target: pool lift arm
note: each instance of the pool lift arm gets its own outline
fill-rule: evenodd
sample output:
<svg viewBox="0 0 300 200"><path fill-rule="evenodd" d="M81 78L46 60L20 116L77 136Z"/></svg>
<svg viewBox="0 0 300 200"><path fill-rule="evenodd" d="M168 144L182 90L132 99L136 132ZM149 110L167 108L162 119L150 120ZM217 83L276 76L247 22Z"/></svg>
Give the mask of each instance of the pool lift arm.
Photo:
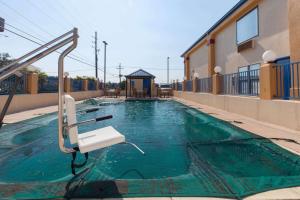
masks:
<svg viewBox="0 0 300 200"><path fill-rule="evenodd" d="M58 37L47 43L24 55L5 66L0 68L0 82L13 75L16 75L16 78L15 83L9 94L9 95L3 108L0 115L0 128L2 127L3 123L4 116L6 115L7 111L15 93L16 93L16 88L20 81L20 77L23 75L20 71L35 62L43 58L62 47L71 42L73 42L73 46L78 43L77 42L78 36L78 32L77 28L74 28L74 29Z"/></svg>

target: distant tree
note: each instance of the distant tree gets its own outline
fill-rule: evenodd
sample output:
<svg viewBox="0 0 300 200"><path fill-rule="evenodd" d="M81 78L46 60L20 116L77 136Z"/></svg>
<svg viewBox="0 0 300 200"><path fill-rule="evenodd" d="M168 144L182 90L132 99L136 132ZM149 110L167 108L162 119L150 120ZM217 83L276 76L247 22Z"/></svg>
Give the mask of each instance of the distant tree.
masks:
<svg viewBox="0 0 300 200"><path fill-rule="evenodd" d="M119 86L121 90L125 90L126 85L126 81L124 79L122 82L121 80L120 86Z"/></svg>
<svg viewBox="0 0 300 200"><path fill-rule="evenodd" d="M12 57L7 53L0 53L0 68L7 65L13 61L14 60L10 58Z"/></svg>

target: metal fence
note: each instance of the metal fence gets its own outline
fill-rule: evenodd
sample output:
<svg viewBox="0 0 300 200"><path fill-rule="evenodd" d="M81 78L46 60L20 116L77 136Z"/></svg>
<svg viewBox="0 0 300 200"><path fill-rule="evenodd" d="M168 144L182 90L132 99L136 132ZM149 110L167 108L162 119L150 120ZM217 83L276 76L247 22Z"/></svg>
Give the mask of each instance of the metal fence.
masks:
<svg viewBox="0 0 300 200"><path fill-rule="evenodd" d="M96 90L96 81L94 80L88 80L88 90Z"/></svg>
<svg viewBox="0 0 300 200"><path fill-rule="evenodd" d="M289 99L296 99L300 98L300 66L299 68L300 62L294 62L296 63L281 64L283 65L279 64L274 66L275 70L276 93L276 97L277 97L288 100Z"/></svg>
<svg viewBox="0 0 300 200"><path fill-rule="evenodd" d="M247 71L230 74L226 74L222 76L222 83L224 84L221 84L222 88L222 92L223 94L236 95L257 96L258 96L260 92L259 83L259 69L255 70L249 70Z"/></svg>
<svg viewBox="0 0 300 200"><path fill-rule="evenodd" d="M14 86L16 80L16 76L14 75L0 82L0 95L7 95L9 94L11 90ZM26 93L27 84L26 79L26 74L24 74L21 78L20 76L20 81L18 85L17 84L16 94L22 94Z"/></svg>
<svg viewBox="0 0 300 200"><path fill-rule="evenodd" d="M71 91L74 92L78 91L82 91L83 87L83 80L79 79L71 79Z"/></svg>
<svg viewBox="0 0 300 200"><path fill-rule="evenodd" d="M208 93L212 92L212 78L210 77L206 78L202 78L197 80L197 92L201 92Z"/></svg>
<svg viewBox="0 0 300 200"><path fill-rule="evenodd" d="M182 83L183 82L178 82L177 89L177 91L182 91L183 89L183 87L181 86L183 86Z"/></svg>
<svg viewBox="0 0 300 200"><path fill-rule="evenodd" d="M48 77L39 77L38 84L38 92L41 93L56 93L58 90L58 77L50 76Z"/></svg>
<svg viewBox="0 0 300 200"><path fill-rule="evenodd" d="M187 80L186 83L186 91L193 91L193 81L191 80Z"/></svg>

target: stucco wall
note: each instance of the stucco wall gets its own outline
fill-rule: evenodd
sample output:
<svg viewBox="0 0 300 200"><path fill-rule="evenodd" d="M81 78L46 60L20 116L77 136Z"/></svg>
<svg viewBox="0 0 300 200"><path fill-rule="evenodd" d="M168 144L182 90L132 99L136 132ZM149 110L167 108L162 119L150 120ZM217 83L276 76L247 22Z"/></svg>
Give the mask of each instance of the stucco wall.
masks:
<svg viewBox="0 0 300 200"><path fill-rule="evenodd" d="M135 88L138 90L142 90L143 88L143 79L131 79L132 82L134 82L134 86L133 84L131 85L132 89ZM127 81L128 86L128 90L129 92L130 83L129 78Z"/></svg>
<svg viewBox="0 0 300 200"><path fill-rule="evenodd" d="M58 104L58 94L56 93L42 93L38 94L32 94L16 95L14 96L7 113L8 114L19 112L26 110L32 109L49 106L56 105ZM98 90L94 91L87 91L75 92L71 92L70 95L75 98L76 101L81 100L82 100L94 97L98 97L103 95L103 91L101 90ZM7 97L7 95L1 95L0 98L0 108L2 109L6 101Z"/></svg>
<svg viewBox="0 0 300 200"><path fill-rule="evenodd" d="M237 72L238 67L262 62L262 55L266 50L270 49L276 52L277 56L280 57L289 56L290 54L289 42L288 21L288 1L284 0L262 0L258 7L259 15L259 36L254 39L254 48L243 51L239 53L237 52L236 37L236 23L233 23L221 32L216 36L216 65L223 67L223 73L230 73Z"/></svg>
<svg viewBox="0 0 300 200"><path fill-rule="evenodd" d="M236 19L215 35L215 66L221 66L223 69L222 74L237 72L238 68L239 67L262 62L262 54L267 50L271 49L276 53L278 58L288 56L290 55L290 51L288 11L288 0L260 0L258 6L259 32L259 36L253 39L254 41L254 48L245 50L239 53L237 52L236 35ZM196 72L200 71L201 76L208 76L208 53L204 50L208 50L207 46L205 45L190 54L190 71L195 70Z"/></svg>
<svg viewBox="0 0 300 200"><path fill-rule="evenodd" d="M201 79L202 78L208 77L208 49L207 45L203 45L202 47L198 49L190 55L189 59L190 65L190 76L193 76L193 72L198 73L199 73ZM191 79L193 78L191 77L190 77Z"/></svg>
<svg viewBox="0 0 300 200"><path fill-rule="evenodd" d="M206 105L228 111L229 112L240 114L260 121L266 122L285 127L291 129L296 130L300 130L300 101L272 100L262 100L258 98L254 97L247 97L224 95L216 95L205 93L182 92L174 91L174 96Z"/></svg>

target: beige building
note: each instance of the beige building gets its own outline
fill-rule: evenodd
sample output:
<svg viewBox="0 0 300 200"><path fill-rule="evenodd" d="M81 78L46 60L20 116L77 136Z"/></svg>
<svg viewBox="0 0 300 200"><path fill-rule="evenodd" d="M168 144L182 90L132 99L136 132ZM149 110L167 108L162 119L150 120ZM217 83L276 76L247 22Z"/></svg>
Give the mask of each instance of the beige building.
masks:
<svg viewBox="0 0 300 200"><path fill-rule="evenodd" d="M267 50L272 50L276 55L276 62L300 61L300 0L241 0L224 16L205 33L189 48L182 55L185 65L185 76L187 80L191 80L195 76L202 78L209 77L214 74L214 67L219 65L222 69L221 74L228 74L247 70L258 69L262 61L262 54Z"/></svg>

